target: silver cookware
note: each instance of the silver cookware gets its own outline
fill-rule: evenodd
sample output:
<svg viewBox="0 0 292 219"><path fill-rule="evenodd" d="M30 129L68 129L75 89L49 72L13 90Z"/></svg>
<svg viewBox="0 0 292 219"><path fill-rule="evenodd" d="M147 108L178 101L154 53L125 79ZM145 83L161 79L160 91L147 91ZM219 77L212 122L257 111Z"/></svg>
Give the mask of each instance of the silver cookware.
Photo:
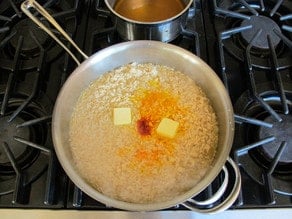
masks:
<svg viewBox="0 0 292 219"><path fill-rule="evenodd" d="M105 3L111 12L113 16L113 20L116 26L117 31L121 37L125 40L156 40L164 42L168 42L176 38L183 30L185 28L189 10L193 3L193 0L182 0L185 5L184 9L179 13L173 16L161 21L153 22L143 22L135 20L130 19L121 15L114 10L114 6L117 0L105 0Z"/></svg>
<svg viewBox="0 0 292 219"><path fill-rule="evenodd" d="M80 189L93 198L109 206L127 210L138 211L150 211L168 208L180 204L194 211L212 213L221 211L230 207L236 199L239 193L241 186L241 179L239 169L229 156L232 145L234 133L234 118L231 102L228 94L224 86L221 81L211 68L198 57L188 51L176 46L156 41L131 41L114 45L100 51L89 57L81 51L78 47L66 33L48 13L34 0L27 0L22 3L21 8L25 14L57 41L74 59L79 65L69 77L63 86L58 96L54 109L52 120L52 132L54 147L59 161L67 174L70 178ZM104 73L113 69L132 62L143 63L148 62L170 66L186 74L194 80L205 92L210 100L217 115L219 124L219 138L218 149L210 169L198 184L184 193L167 202L142 204L130 203L111 198L103 194L95 189L81 177L74 164L70 148L69 137L69 122L76 103L82 91L89 86L89 84ZM80 63L71 51L29 10L33 8L49 21L80 53L86 60ZM224 180L218 191L209 199L204 201L196 201L194 197L211 184L216 177L223 169ZM225 165L226 161L230 163L235 179L230 192L225 199L221 203L209 208L207 208L221 198L225 191L229 180L229 173ZM207 207L201 210L200 206Z"/></svg>

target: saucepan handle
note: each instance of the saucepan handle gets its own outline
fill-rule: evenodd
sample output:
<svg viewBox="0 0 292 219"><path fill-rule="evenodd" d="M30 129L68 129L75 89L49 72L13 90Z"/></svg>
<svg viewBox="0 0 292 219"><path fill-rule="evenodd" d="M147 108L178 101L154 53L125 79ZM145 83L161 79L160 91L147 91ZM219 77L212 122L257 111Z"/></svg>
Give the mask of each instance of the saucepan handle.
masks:
<svg viewBox="0 0 292 219"><path fill-rule="evenodd" d="M81 64L80 63L76 56L71 52L69 48L65 46L51 30L47 27L34 15L30 12L30 9L33 8L39 13L52 25L69 41L84 58L87 59L88 57L76 44L57 22L40 4L34 0L25 0L21 5L21 10L35 23L48 34L61 46L62 46L74 60L79 66Z"/></svg>
<svg viewBox="0 0 292 219"><path fill-rule="evenodd" d="M231 168L232 167L235 174L235 179L234 184L232 190L226 199L222 202L221 203L210 208L207 207L208 206L215 203L217 201L223 196L227 187L228 183L229 174L227 169L225 165L223 168L224 174L224 180L222 184L215 194L209 199L202 201L197 201L193 199L190 199L183 203L181 204L190 210L202 213L217 213L223 211L227 209L234 203L238 196L241 189L241 178L240 171L238 167L233 160L229 157L228 157L227 161L231 164ZM199 208L201 207L205 207L207 208Z"/></svg>

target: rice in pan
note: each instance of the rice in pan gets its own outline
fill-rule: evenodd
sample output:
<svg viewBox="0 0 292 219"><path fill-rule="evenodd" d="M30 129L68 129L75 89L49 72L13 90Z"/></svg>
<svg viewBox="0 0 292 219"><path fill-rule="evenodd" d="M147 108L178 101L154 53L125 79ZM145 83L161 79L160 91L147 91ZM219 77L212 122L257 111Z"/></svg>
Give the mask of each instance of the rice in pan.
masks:
<svg viewBox="0 0 292 219"><path fill-rule="evenodd" d="M145 64L130 63L105 74L96 80L86 89L81 94L74 110L70 123L70 142L74 161L78 170L85 180L103 194L118 200L134 203L151 203L168 201L194 187L208 170L215 156L218 139L218 126L216 116L209 100L201 89L194 81L184 74L169 67L149 63ZM173 138L162 136L155 130L163 118L168 118L179 123L178 131ZM126 107L131 109L131 123L124 125L115 125L113 121L113 109Z"/></svg>

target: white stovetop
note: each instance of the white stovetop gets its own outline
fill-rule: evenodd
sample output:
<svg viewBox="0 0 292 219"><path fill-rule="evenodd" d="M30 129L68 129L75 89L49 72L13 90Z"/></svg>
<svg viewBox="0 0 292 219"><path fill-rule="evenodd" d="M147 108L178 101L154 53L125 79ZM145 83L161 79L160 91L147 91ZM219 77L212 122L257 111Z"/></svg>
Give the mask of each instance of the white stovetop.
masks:
<svg viewBox="0 0 292 219"><path fill-rule="evenodd" d="M6 209L0 209L0 219L19 219L17 218L25 219L92 219L149 219L218 219L259 219L268 219L272 218L279 219L292 219L292 208L287 208L285 209L272 209L250 210L229 210L221 213L210 215L206 215L192 212L188 211L168 211L146 212L135 212L113 211L87 211L65 210L32 210Z"/></svg>

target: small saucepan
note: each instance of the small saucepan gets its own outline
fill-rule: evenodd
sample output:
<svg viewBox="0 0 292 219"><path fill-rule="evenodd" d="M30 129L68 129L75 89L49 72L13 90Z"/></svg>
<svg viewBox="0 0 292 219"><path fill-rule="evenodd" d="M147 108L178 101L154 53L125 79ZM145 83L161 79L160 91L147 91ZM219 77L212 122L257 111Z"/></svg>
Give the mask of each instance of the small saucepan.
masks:
<svg viewBox="0 0 292 219"><path fill-rule="evenodd" d="M114 45L100 51L88 58L49 14L34 0L27 0L22 3L21 8L25 14L57 41L74 59L79 65L69 77L62 88L55 103L52 121L52 132L54 147L59 161L67 174L74 183L83 191L94 199L112 207L134 211L151 211L168 208L180 204L194 211L212 213L224 210L231 206L238 196L241 186L241 179L239 169L229 156L232 145L234 133L234 118L231 102L228 94L224 86L221 81L211 68L199 58L190 52L176 46L156 41L132 41ZM219 138L217 150L215 157L210 169L202 179L191 189L169 201L158 203L139 204L126 202L109 197L96 190L87 182L83 179L75 166L72 156L69 139L69 122L76 103L82 91L89 86L89 84L104 73L131 62L143 63L147 62L164 65L174 68L186 74L195 81L205 92L210 100L217 115L219 126ZM29 8L34 8L52 24L83 56L86 60L80 64L74 54L37 18L30 12ZM225 178L223 184L219 189L210 199L203 201L197 201L191 198L196 196L210 184L223 169ZM225 164L227 160L229 162L235 179L231 189L224 201L210 208L208 206L220 199L225 192L229 178L229 175ZM207 207L201 210L201 206Z"/></svg>
<svg viewBox="0 0 292 219"><path fill-rule="evenodd" d="M164 42L168 42L174 39L182 32L186 25L189 10L193 3L193 0L126 0L105 0L105 3L111 12L118 34L125 40L156 40ZM150 18L156 18L154 20Z"/></svg>

